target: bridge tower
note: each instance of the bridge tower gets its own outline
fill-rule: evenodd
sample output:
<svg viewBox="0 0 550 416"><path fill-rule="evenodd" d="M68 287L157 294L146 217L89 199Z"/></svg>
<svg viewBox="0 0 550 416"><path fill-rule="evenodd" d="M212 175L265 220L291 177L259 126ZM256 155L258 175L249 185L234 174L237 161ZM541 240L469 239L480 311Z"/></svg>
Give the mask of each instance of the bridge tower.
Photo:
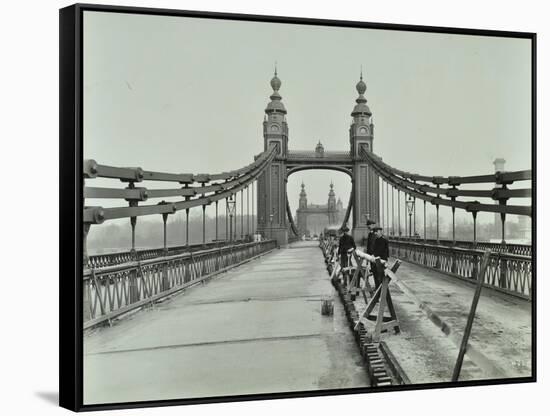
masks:
<svg viewBox="0 0 550 416"><path fill-rule="evenodd" d="M355 86L359 95L356 100L356 104L351 114L353 118L349 131L350 139L350 152L353 163L352 183L353 195L353 222L352 231L354 239L358 241L367 236L368 230L366 224L367 218L379 223L379 187L378 178L373 169L367 162L361 159L360 155L362 151L373 152L374 125L372 119L372 113L365 98L366 86L361 73L360 80Z"/></svg>
<svg viewBox="0 0 550 416"><path fill-rule="evenodd" d="M304 183L302 181L301 187L301 191L299 195L299 207L297 211L297 226L300 237L307 234L307 204L308 204L307 200L307 196Z"/></svg>
<svg viewBox="0 0 550 416"><path fill-rule="evenodd" d="M336 200L333 183L331 181L328 197L327 210L328 208L328 219L329 225L335 225L337 222L337 217L336 219L337 213Z"/></svg>
<svg viewBox="0 0 550 416"><path fill-rule="evenodd" d="M288 127L286 119L287 112L283 103L279 90L281 86L281 82L277 75L277 68L270 83L273 91L270 97L271 100L266 107L263 125L264 150L268 149L270 145L275 144L277 148L277 153L270 165L258 180L258 190L257 194L258 200L258 230L264 237L277 239L279 244L286 244L288 240L288 229L286 215L286 171L285 162L288 151Z"/></svg>

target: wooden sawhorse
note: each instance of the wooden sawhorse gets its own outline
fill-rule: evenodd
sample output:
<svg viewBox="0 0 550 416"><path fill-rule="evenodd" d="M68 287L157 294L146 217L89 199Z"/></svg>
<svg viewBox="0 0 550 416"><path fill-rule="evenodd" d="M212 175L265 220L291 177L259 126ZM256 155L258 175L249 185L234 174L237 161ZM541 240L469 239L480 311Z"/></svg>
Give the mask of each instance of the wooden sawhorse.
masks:
<svg viewBox="0 0 550 416"><path fill-rule="evenodd" d="M389 289L389 284L393 277L395 279L395 274L401 263L398 259L390 269L385 269L380 259L377 259L374 268L373 273L377 273L378 280L381 282L364 311L359 315L359 319L354 328L356 332L359 328L362 322L366 328L366 321L376 321L373 339L374 342L378 342L380 338L380 332L393 328L396 334L400 332L399 324ZM380 304L376 315L371 314L377 304ZM387 307L390 317L384 316Z"/></svg>

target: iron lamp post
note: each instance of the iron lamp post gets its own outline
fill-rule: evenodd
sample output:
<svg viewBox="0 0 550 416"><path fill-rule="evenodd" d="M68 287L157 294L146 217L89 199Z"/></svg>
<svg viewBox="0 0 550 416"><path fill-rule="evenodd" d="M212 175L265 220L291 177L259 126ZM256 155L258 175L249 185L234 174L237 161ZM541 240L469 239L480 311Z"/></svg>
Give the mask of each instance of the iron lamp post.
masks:
<svg viewBox="0 0 550 416"><path fill-rule="evenodd" d="M236 202L233 198L232 194L229 199L227 201L227 208L230 218L229 224L230 228L229 233L229 241L232 242L233 232L233 217L235 213L236 206Z"/></svg>
<svg viewBox="0 0 550 416"><path fill-rule="evenodd" d="M274 215L272 212L269 216L270 220L270 239L273 239L272 231L273 229L272 223L273 225L273 219Z"/></svg>
<svg viewBox="0 0 550 416"><path fill-rule="evenodd" d="M409 217L409 241L412 237L412 224L411 219L412 221L412 215L414 210L415 202L409 194L407 202L406 203L407 210Z"/></svg>

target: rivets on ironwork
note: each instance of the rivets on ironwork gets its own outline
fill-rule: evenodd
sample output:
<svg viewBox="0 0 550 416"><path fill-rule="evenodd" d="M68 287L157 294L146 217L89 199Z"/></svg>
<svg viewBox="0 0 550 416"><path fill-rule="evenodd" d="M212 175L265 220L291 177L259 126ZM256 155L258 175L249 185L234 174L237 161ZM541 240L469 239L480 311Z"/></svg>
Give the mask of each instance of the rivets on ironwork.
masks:
<svg viewBox="0 0 550 416"><path fill-rule="evenodd" d="M135 169L135 177L136 181L140 182L142 181L144 176L143 169L139 167Z"/></svg>
<svg viewBox="0 0 550 416"><path fill-rule="evenodd" d="M98 169L98 165L96 161L92 159L89 159L84 161L83 167L83 171L84 175L88 178L93 178L97 177Z"/></svg>
<svg viewBox="0 0 550 416"><path fill-rule="evenodd" d="M104 222L105 218L105 214L103 208L99 207L98 207L94 209L93 213L94 223L96 224L100 224Z"/></svg>

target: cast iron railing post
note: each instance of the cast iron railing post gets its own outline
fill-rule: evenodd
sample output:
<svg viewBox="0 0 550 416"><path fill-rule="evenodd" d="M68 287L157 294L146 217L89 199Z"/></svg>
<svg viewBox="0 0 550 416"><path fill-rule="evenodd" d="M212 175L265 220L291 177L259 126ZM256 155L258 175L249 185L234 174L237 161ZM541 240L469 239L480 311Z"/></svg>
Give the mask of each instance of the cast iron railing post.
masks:
<svg viewBox="0 0 550 416"><path fill-rule="evenodd" d="M478 211L472 211L473 223L473 242L472 247L474 251L473 258L472 276L471 277L473 280L477 279L478 271L478 267L479 257L476 252L477 248L476 224L477 212Z"/></svg>
<svg viewBox="0 0 550 416"><path fill-rule="evenodd" d="M395 187L392 186L392 205L391 203L392 209L392 236L396 237L395 236L395 222L394 197Z"/></svg>
<svg viewBox="0 0 550 416"><path fill-rule="evenodd" d="M216 200L215 205L215 236L216 244L218 244L218 202L220 201Z"/></svg>
<svg viewBox="0 0 550 416"><path fill-rule="evenodd" d="M229 224L228 217L229 219L228 212L228 198L225 198L226 203L225 204L225 238L226 242L230 241L229 228Z"/></svg>
<svg viewBox="0 0 550 416"><path fill-rule="evenodd" d="M386 224L386 230L387 236L390 232L389 227L389 187L387 180L386 183Z"/></svg>
<svg viewBox="0 0 550 416"><path fill-rule="evenodd" d="M88 280L84 280L82 286L83 294L83 302L82 306L83 310L83 321L86 322L92 318L91 313L91 306L90 291L88 285L91 289L92 282L89 277ZM82 241L83 256L82 260L83 266L83 271L89 269L89 258L87 250L87 237L90 229L91 223L83 223L83 243Z"/></svg>

